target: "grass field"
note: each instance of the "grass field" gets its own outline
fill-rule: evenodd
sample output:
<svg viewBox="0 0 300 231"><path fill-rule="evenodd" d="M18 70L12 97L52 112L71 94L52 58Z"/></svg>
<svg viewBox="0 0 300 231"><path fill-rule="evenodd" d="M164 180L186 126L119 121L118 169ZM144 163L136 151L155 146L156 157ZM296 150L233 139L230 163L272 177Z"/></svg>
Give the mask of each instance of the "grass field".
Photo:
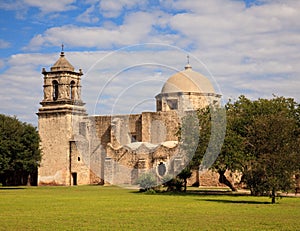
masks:
<svg viewBox="0 0 300 231"><path fill-rule="evenodd" d="M114 187L92 186L80 186L76 187L56 187L0 188L0 230L300 230L300 198L282 198L275 204L269 204L270 199L266 197L257 197L230 195L202 195L194 193L182 194L153 194L137 193L137 191Z"/></svg>

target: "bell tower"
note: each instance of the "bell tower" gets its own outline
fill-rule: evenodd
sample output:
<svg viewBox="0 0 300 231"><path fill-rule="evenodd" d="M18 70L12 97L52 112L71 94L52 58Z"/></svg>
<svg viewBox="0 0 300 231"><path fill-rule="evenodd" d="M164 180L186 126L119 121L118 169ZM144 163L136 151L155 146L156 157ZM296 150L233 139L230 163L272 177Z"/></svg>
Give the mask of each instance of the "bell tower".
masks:
<svg viewBox="0 0 300 231"><path fill-rule="evenodd" d="M70 144L72 139L77 132L78 122L80 119L87 115L81 97L81 77L83 74L80 68L78 73L66 58L62 48L59 59L55 63L47 72L45 68L42 69L42 73L44 77L44 83L43 87L44 97L40 103L41 105L37 114L38 116L38 124L39 134L41 139L42 159L38 172L38 185L71 185L71 151Z"/></svg>

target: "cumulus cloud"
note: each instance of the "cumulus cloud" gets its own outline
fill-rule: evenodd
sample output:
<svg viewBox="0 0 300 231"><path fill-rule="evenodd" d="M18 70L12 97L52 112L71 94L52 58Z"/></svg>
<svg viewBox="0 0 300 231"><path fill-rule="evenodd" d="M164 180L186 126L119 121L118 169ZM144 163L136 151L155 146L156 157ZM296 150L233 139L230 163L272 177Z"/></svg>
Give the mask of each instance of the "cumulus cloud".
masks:
<svg viewBox="0 0 300 231"><path fill-rule="evenodd" d="M15 11L16 17L18 19L24 19L27 13L27 11L28 7L24 4L22 0L9 0L7 1L0 1L0 9L8 11Z"/></svg>
<svg viewBox="0 0 300 231"><path fill-rule="evenodd" d="M4 67L5 64L3 60L1 58L0 60L0 69Z"/></svg>
<svg viewBox="0 0 300 231"><path fill-rule="evenodd" d="M123 10L129 10L133 8L139 8L147 5L147 1L145 0L101 0L99 5L99 9L103 16L109 18L114 18L119 17Z"/></svg>
<svg viewBox="0 0 300 231"><path fill-rule="evenodd" d="M7 0L5 1L1 1L0 4L0 9L2 9L8 11L15 11L17 20L18 19L20 19L24 20L27 16L28 10L32 7L38 8L41 13L44 14L54 13L67 11L76 9L76 7L72 4L76 2L75 0L54 0L48 1L45 5L45 1L35 0Z"/></svg>
<svg viewBox="0 0 300 231"><path fill-rule="evenodd" d="M90 50L96 48L99 52L67 52L67 57L76 68L82 68L84 72L82 94L90 113L93 114L93 109L97 113L109 114L112 110L118 113L129 113L131 109L153 110L155 102L151 101L168 77L177 71L182 70L186 62L186 54L190 53L193 69L205 75L213 82L217 92L222 94L225 99L236 98L242 93L251 98L270 97L274 94L293 97L300 101L299 95L300 55L299 15L300 2L291 0L279 1L261 0L252 5L246 5L243 1L227 0L195 1L191 0L179 1L172 0L160 1L160 5L146 8L147 2L123 0L113 1L90 0L85 3L90 6L77 16L77 20L92 24L86 27L73 24L51 27L33 37L24 50L29 51L60 45L62 41L72 50L78 48ZM38 109L37 99L41 99L40 65L51 67L60 54L24 54L8 58L9 67L0 77L1 85L12 86L11 92L0 92L2 98L11 97L3 107L13 108L8 105L13 103L14 91L17 97L23 97L19 104L24 115L29 115L28 110L22 109L22 105L31 105L31 115ZM29 79L32 83L30 88L39 89L33 94L36 98L33 104L25 93L30 91L26 83ZM158 44L154 45L136 46L120 49L125 46L146 42ZM61 5L66 5L72 8L72 1L62 1ZM32 0L29 4L39 7L37 2ZM170 49L159 45L159 43L168 44ZM40 10L46 12L52 11L49 7ZM138 108L140 98L142 106ZM53 10L58 7L51 6ZM101 97L98 103L99 93ZM98 8L100 13L96 14ZM97 21L98 18L104 21Z"/></svg>
<svg viewBox="0 0 300 231"><path fill-rule="evenodd" d="M98 17L94 15L95 8L94 4L93 6L89 7L86 11L78 16L77 16L76 20L80 22L91 23L95 23L99 21L99 18Z"/></svg>
<svg viewBox="0 0 300 231"><path fill-rule="evenodd" d="M49 62L49 55L48 57L38 54L18 54L10 57L7 62L8 69L0 75L0 82L1 86L5 86L5 91L1 91L0 94L1 99L0 111L5 113L9 115L17 115L20 120L32 123L36 125L36 119L34 115L37 110L39 106L39 100L41 96L42 92L42 88L43 80L41 77L41 70L38 70L39 66Z"/></svg>
<svg viewBox="0 0 300 231"><path fill-rule="evenodd" d="M210 15L223 14L231 11L232 12L240 11L245 7L245 3L242 1L237 1L227 0L225 3L223 0L201 1L187 0L183 1L179 0L171 0L165 1L161 0L160 2L167 8L172 9L176 9L181 11L185 11L191 13L205 14L207 15L212 14Z"/></svg>
<svg viewBox="0 0 300 231"><path fill-rule="evenodd" d="M203 58L212 69L214 74L220 78L219 83L223 88L226 95L235 95L247 92L250 96L279 94L292 96L298 98L296 92L297 86L289 85L289 81L298 83L297 77L300 73L300 68L298 64L300 58L299 53L300 47L299 26L297 23L300 19L299 10L299 1L282 1L266 2L250 7L246 7L243 3L236 1L229 1L225 4L220 4L218 0L207 3L190 1L169 1L168 4L173 4L172 6L184 11L176 14L171 17L169 21L169 26L182 35L183 38L188 38L191 42L191 47L195 48L193 52ZM281 84L271 84L274 82L281 82Z"/></svg>
<svg viewBox="0 0 300 231"><path fill-rule="evenodd" d="M155 47L160 51L155 52L149 49L155 45L145 46L130 48L114 52L66 52L66 57L76 69L82 68L84 73L82 80L82 97L90 114L108 114L115 113L119 114L132 112L137 113L141 110L155 111L155 95L159 93L163 84L171 74L183 69L186 54L179 50L173 50L169 47L159 46ZM8 62L9 67L4 73L0 74L0 84L8 88L4 91L0 91L0 96L4 101L0 106L0 110L12 115L17 114L20 119L26 119L25 121L37 124L37 117L32 116L38 111L39 103L42 99L43 95L42 91L43 81L41 70L44 66L48 71L59 57L59 54L19 54L11 56ZM31 115L31 121L24 117ZM177 59L181 56L182 60Z"/></svg>
<svg viewBox="0 0 300 231"><path fill-rule="evenodd" d="M120 26L116 26L115 28L95 27L83 27L71 25L67 25L60 27L54 27L47 30L42 34L36 35L30 42L28 46L24 47L25 50L37 50L44 46L56 46L63 41L70 46L92 47L103 48L110 48L116 46L121 46L143 42L149 41L148 35L151 34L152 26L155 20L155 15L145 12L137 12L129 15L124 19L124 23Z"/></svg>
<svg viewBox="0 0 300 231"><path fill-rule="evenodd" d="M30 7L36 7L40 9L40 11L45 12L43 13L56 12L60 12L75 9L75 7L76 6L72 5L75 1L76 0L52 0L47 2L47 4L45 4L45 2L38 0L24 0L24 3Z"/></svg>

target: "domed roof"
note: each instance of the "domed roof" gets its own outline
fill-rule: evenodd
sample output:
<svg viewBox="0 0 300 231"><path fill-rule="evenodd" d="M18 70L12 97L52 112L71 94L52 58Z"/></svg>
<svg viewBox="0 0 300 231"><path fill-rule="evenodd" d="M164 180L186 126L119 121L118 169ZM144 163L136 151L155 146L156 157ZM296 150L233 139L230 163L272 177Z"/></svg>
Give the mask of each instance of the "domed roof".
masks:
<svg viewBox="0 0 300 231"><path fill-rule="evenodd" d="M197 72L193 71L191 66L188 63L185 67L185 70L179 72L170 77L164 85L161 92L162 94L164 93L185 92L208 93L215 93L214 89L210 81L204 76Z"/></svg>
<svg viewBox="0 0 300 231"><path fill-rule="evenodd" d="M51 71L74 71L74 68L65 57L63 50L60 55L60 57L56 62L51 68Z"/></svg>

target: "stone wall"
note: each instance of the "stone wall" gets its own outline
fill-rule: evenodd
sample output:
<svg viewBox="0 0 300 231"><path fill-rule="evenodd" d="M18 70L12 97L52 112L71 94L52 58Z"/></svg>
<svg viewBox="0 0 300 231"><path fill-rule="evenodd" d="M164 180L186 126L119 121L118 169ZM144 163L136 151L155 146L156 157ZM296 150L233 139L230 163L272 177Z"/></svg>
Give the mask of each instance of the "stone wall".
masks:
<svg viewBox="0 0 300 231"><path fill-rule="evenodd" d="M220 106L220 103L221 95L213 93L209 93L187 92L174 92L172 93L166 93L160 94L156 96L156 105L157 111L171 111L175 109L182 112L184 111L195 110L207 107L209 105L218 106L216 107ZM170 102L174 102L172 103L170 105Z"/></svg>
<svg viewBox="0 0 300 231"><path fill-rule="evenodd" d="M180 119L178 114L174 111L170 111L166 112L143 112L142 115L142 141L157 144L166 141L174 141L178 140L178 138L176 134L179 128Z"/></svg>
<svg viewBox="0 0 300 231"><path fill-rule="evenodd" d="M179 128L180 119L178 114L174 111L167 112L143 112L142 114L128 115L102 116L88 117L90 121L90 126L95 128L89 128L92 135L97 136L97 138L105 149L108 143L110 143L114 146L124 145L128 143L135 142L147 142L157 144L166 141L174 140L178 140L176 133ZM93 131L90 129L95 129Z"/></svg>
<svg viewBox="0 0 300 231"><path fill-rule="evenodd" d="M71 160L70 164L71 180L71 185L77 185L90 184L90 158L88 158L83 154L86 154L81 152L84 150L88 150L88 143L85 141L71 141L70 144Z"/></svg>
<svg viewBox="0 0 300 231"><path fill-rule="evenodd" d="M56 114L50 114L39 115L39 134L41 139L42 159L38 174L38 181L39 185L70 185L70 173L69 168L70 164L69 149L69 142L71 138L72 121L71 118L72 114L68 115L58 113Z"/></svg>
<svg viewBox="0 0 300 231"><path fill-rule="evenodd" d="M207 171L201 172L199 174L199 180L200 186L209 187L227 187L226 185L219 182L219 175L218 173L211 170ZM241 173L237 172L232 172L227 170L225 173L226 178L236 187L240 187L239 186L241 179Z"/></svg>
<svg viewBox="0 0 300 231"><path fill-rule="evenodd" d="M129 185L136 184L136 181L140 175L146 172L151 172L156 175L158 179L164 176L169 174L174 175L174 158L178 152L177 144L176 142L171 146L166 147L166 144L162 144L156 145L144 142L138 142L116 148L111 145L107 145L107 156L105 160L105 180L107 184ZM166 168L166 172L162 175L159 175L158 168L159 164L164 164Z"/></svg>

